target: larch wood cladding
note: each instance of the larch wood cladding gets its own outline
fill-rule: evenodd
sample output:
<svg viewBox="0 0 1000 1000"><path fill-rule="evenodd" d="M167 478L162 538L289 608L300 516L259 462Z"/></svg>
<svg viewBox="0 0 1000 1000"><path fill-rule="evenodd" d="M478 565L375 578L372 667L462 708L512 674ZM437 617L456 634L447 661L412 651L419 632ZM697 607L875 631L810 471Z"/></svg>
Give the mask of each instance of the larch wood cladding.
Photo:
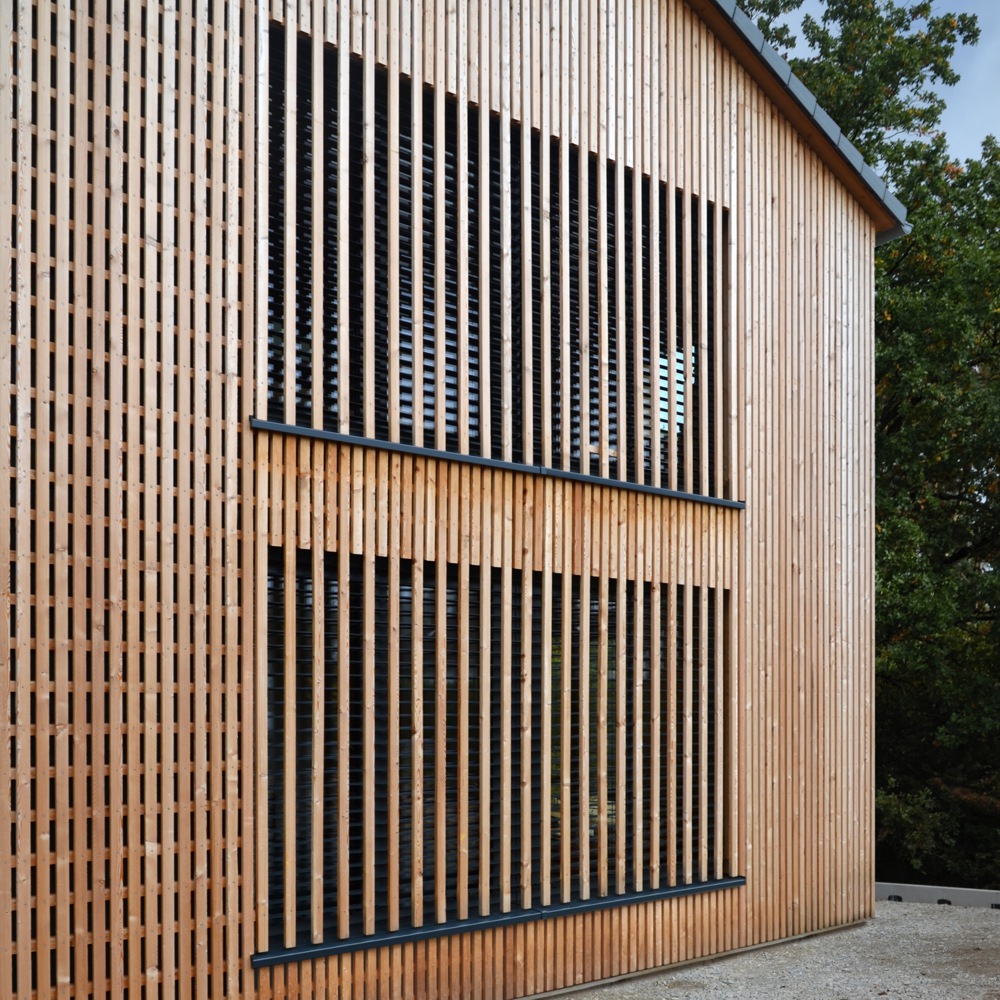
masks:
<svg viewBox="0 0 1000 1000"><path fill-rule="evenodd" d="M873 222L831 168L787 122L749 73L681 0L463 0L319 2L12 0L0 3L0 459L8 479L0 493L0 996L520 997L847 924L873 914ZM649 582L667 619L681 587L729 591L717 705L722 761L713 774L689 757L710 700L684 651L672 672L615 670L614 706L656 699L655 684L679 684L680 708L649 721L678 755L631 784L610 770L585 797L623 790L656 821L611 841L588 876L594 897L621 884L631 856L648 890L661 853L674 859L662 885L744 875L745 886L600 909L428 938L253 968L250 960L273 946L268 841L268 572L276 550L290 580L303 552L314 581L362 561L363 676L337 675L336 706L361 702L362 821L356 839L323 840L323 809L309 811L308 870L360 875L362 935L376 926L375 810L387 809L390 838L405 824L398 739L388 744L386 784L376 783L374 563L454 566L462 593L485 566L541 578L540 643L542 719L575 696L552 665L554 578L576 575L599 596L598 634L624 635L625 600L608 626L607 580ZM337 285L339 322L361 310L363 353L338 340L339 425L324 431L320 379L312 383L313 439L258 422L268 417L269 25L282 25L289 81L303 40L316 66L329 49L361 59L363 200L352 207L348 143L340 145L334 234L319 196L311 204L313 315L324 314L324 248L346 261L352 238L376 254L375 73L386 73L389 135L401 129L400 93L430 88L435 135L430 197L416 184L412 209L434 238L413 243L413 275L432 257L435 287L413 295L413 327L431 302L436 344L445 341L445 99L458 101L457 161L500 141L499 330L480 299L484 335L500 339L500 366L482 365L478 390L499 405L480 409L480 451L470 439L469 337L458 324L456 443L441 406L428 427L413 419L413 454L389 447L403 437L400 352L388 352L389 429L377 441L375 316L385 293L390 346L402 337L398 144L389 139L388 287ZM628 440L668 454L631 477L609 440L608 359L633 357L642 383L642 322L681 331L685 386L707 337L707 308L694 317L689 279L697 271L706 302L709 205L720 278L713 287L717 331L716 496L746 507L701 499L677 452L709 462L708 420L678 428L676 392L667 392L671 434L651 433L637 404ZM475 698L460 667L454 787L443 784L428 822L484 829L470 790L496 764L505 832L525 811L510 767L518 748L488 747L475 773L469 735L486 731L533 669L503 633L498 648L460 649L496 674L501 705ZM595 262L597 294L580 293L581 326L594 310L600 378L580 385L584 443L594 442L595 478L541 474L572 470L570 435L552 438L552 413L569 427L571 400L555 380L551 331L570 331L570 254L550 255L555 236ZM539 142L541 376L513 393L511 295L533 283L531 142L520 143L520 219L511 217L512 134L525 124L558 143ZM548 810L540 850L527 877L501 849L497 872L458 851L460 871L498 879L513 908L568 899L569 838ZM473 273L493 268L487 239L468 254L472 199L489 195L458 183L457 314L467 321ZM597 158L596 234L569 231L570 148ZM606 221L642 204L642 178L667 190L665 226L650 212L648 250ZM288 878L305 901L311 936L346 937L356 916L343 893L329 923L322 896ZM475 918L488 891L475 884L452 899L413 878L409 904ZM284 422L295 421L295 294L285 295ZM645 737L619 709L600 731L619 768ZM624 322L627 268L639 284L646 253L689 280L652 282ZM338 58L336 78L311 75L311 105L321 110L354 87L350 58ZM563 787L565 742L542 722L543 787ZM388 643L389 732L401 727L399 647ZM692 837L693 809L721 810L714 849ZM349 783L336 776L337 818L354 822ZM339 761L353 752L350 727L331 723ZM313 671L313 718L335 697ZM298 781L322 799L330 777L315 768ZM681 811L651 812L660 780ZM295 135L297 89L287 86L287 134ZM458 633L482 613L458 598ZM280 921L294 930L297 899L286 891ZM514 465L518 407L524 449L537 460ZM408 126L420 136L425 101L412 99ZM286 737L297 735L294 698L283 703ZM606 642L595 697L609 698ZM609 836L609 809L599 804L594 839ZM442 364L429 385L436 401L448 395ZM392 922L407 899L392 888L385 901ZM349 662L350 627L336 632L341 663ZM387 885L401 885L400 859L388 857ZM295 256L286 255L286 288L295 289ZM485 110L471 135L465 105ZM323 657L322 628L313 628L315 662ZM529 307L520 318L525 338L537 320ZM390 588L390 634L401 613ZM349 419L360 384L359 432ZM300 231L288 213L286 248ZM419 379L411 407L424 413Z"/></svg>

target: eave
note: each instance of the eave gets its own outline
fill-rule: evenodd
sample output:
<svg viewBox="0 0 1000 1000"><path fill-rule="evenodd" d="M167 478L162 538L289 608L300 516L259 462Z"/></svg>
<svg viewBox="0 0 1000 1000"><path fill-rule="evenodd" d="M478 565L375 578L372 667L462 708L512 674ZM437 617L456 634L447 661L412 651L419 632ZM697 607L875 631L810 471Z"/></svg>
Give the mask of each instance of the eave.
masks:
<svg viewBox="0 0 1000 1000"><path fill-rule="evenodd" d="M888 188L887 184L869 164L805 85L795 76L789 65L765 40L761 31L747 14L732 0L687 0L691 7L735 56L778 109L799 132L870 216L876 226L876 246L911 232L911 227L906 220L906 209Z"/></svg>

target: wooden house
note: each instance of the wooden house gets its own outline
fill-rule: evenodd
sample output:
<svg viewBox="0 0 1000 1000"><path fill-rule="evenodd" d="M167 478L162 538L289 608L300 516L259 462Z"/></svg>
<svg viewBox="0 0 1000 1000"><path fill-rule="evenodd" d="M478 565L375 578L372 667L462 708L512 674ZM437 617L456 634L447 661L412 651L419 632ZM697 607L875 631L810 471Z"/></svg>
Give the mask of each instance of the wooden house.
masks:
<svg viewBox="0 0 1000 1000"><path fill-rule="evenodd" d="M0 3L0 399L2 632L0 647L0 997L513 997L551 991L846 925L873 914L873 251L905 226L904 210L741 12L726 0L5 0Z"/></svg>

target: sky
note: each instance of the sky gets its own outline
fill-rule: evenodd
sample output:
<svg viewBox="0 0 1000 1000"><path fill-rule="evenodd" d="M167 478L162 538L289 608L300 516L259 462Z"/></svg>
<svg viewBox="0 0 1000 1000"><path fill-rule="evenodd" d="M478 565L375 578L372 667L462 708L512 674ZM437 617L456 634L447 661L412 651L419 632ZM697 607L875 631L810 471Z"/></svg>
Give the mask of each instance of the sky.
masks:
<svg viewBox="0 0 1000 1000"><path fill-rule="evenodd" d="M952 64L962 79L954 87L940 87L947 105L942 122L953 157L962 160L980 156L982 140L990 133L1000 138L1000 0L934 0L933 13L975 13L978 17L981 36L977 45L957 47ZM801 10L819 16L823 7L822 0L805 0Z"/></svg>

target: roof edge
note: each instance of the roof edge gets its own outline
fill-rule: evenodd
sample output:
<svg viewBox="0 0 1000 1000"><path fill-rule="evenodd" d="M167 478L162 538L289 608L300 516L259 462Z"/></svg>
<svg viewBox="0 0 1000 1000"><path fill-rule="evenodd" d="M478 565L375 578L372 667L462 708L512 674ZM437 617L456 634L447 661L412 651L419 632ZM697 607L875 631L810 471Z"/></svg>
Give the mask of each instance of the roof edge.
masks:
<svg viewBox="0 0 1000 1000"><path fill-rule="evenodd" d="M867 162L829 114L820 106L818 100L800 79L794 75L788 62L767 43L762 32L746 12L733 0L702 0L725 18L743 42L758 58L760 63L817 130L822 138L839 156L875 200L887 218L875 234L877 246L909 233L913 227L906 222L907 210L889 189L887 184Z"/></svg>

